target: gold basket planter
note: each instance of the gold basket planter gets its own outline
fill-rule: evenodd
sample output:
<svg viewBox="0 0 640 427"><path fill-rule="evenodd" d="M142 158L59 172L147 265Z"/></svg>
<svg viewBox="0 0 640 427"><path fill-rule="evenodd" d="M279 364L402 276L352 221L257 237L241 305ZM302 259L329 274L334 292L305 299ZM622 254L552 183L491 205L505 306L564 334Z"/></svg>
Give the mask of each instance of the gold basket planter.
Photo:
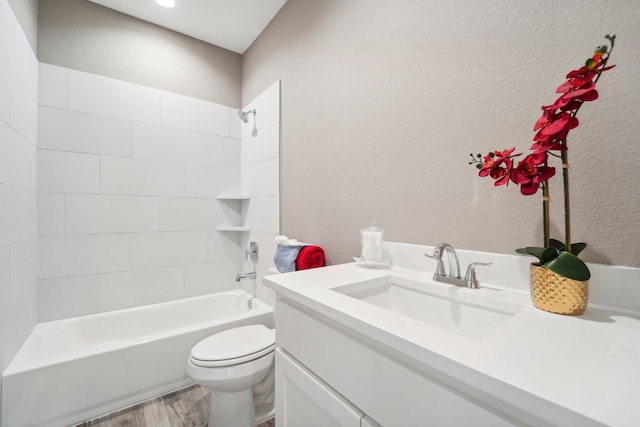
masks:
<svg viewBox="0 0 640 427"><path fill-rule="evenodd" d="M534 306L542 310L554 313L568 315L579 315L585 312L588 301L588 281L581 281L573 280L557 274L550 270L541 266L537 263L532 263L530 267L530 286L531 298Z"/></svg>

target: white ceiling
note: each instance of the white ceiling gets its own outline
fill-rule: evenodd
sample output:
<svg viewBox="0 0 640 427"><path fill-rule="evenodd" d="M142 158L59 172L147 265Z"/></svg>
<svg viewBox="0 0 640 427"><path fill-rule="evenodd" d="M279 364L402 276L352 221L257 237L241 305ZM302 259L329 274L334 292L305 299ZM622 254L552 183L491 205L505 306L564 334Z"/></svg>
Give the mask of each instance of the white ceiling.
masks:
<svg viewBox="0 0 640 427"><path fill-rule="evenodd" d="M120 12L170 29L241 54L251 45L286 2L288 0L175 0L176 6L172 8L165 8L160 6L153 0L89 0L95 3L113 9Z"/></svg>

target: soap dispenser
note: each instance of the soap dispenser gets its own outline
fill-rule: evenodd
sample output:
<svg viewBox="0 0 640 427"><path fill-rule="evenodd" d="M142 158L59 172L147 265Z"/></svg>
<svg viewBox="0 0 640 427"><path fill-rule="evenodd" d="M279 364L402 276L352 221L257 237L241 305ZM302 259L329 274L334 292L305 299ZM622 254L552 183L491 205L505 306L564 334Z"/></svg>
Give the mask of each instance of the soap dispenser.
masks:
<svg viewBox="0 0 640 427"><path fill-rule="evenodd" d="M361 261L383 261L383 240L384 230L379 228L375 227L375 221L372 220L369 227L365 228L360 231L361 235L361 244L362 246Z"/></svg>

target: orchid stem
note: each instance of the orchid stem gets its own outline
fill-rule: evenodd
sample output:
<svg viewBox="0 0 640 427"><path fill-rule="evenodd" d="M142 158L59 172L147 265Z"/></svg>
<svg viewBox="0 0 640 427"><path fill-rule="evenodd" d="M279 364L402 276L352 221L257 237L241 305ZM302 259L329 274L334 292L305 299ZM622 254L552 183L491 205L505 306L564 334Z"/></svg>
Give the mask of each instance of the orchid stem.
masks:
<svg viewBox="0 0 640 427"><path fill-rule="evenodd" d="M549 212L549 182L548 180L544 182L543 189L543 240L544 238L543 247L550 247L550 238L549 233L550 235Z"/></svg>
<svg viewBox="0 0 640 427"><path fill-rule="evenodd" d="M565 224L565 250L571 253L571 232L570 209L570 202L569 179L568 157L567 150L561 152L563 175L564 202ZM566 146L566 139L563 144Z"/></svg>

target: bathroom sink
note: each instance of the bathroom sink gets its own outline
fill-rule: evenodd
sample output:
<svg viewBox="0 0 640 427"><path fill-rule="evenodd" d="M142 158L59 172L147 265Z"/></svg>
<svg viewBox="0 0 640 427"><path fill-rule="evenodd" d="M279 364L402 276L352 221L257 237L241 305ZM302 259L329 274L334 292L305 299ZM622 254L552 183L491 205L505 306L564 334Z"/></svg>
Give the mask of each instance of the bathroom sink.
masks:
<svg viewBox="0 0 640 427"><path fill-rule="evenodd" d="M515 315L524 306L499 298L493 298L483 295L483 290L468 289L450 285L437 284L431 281L420 281L394 276L386 276L381 278L355 283L335 288L333 290L359 300L447 331L473 339L481 339ZM501 293L502 291L491 289L492 292Z"/></svg>

